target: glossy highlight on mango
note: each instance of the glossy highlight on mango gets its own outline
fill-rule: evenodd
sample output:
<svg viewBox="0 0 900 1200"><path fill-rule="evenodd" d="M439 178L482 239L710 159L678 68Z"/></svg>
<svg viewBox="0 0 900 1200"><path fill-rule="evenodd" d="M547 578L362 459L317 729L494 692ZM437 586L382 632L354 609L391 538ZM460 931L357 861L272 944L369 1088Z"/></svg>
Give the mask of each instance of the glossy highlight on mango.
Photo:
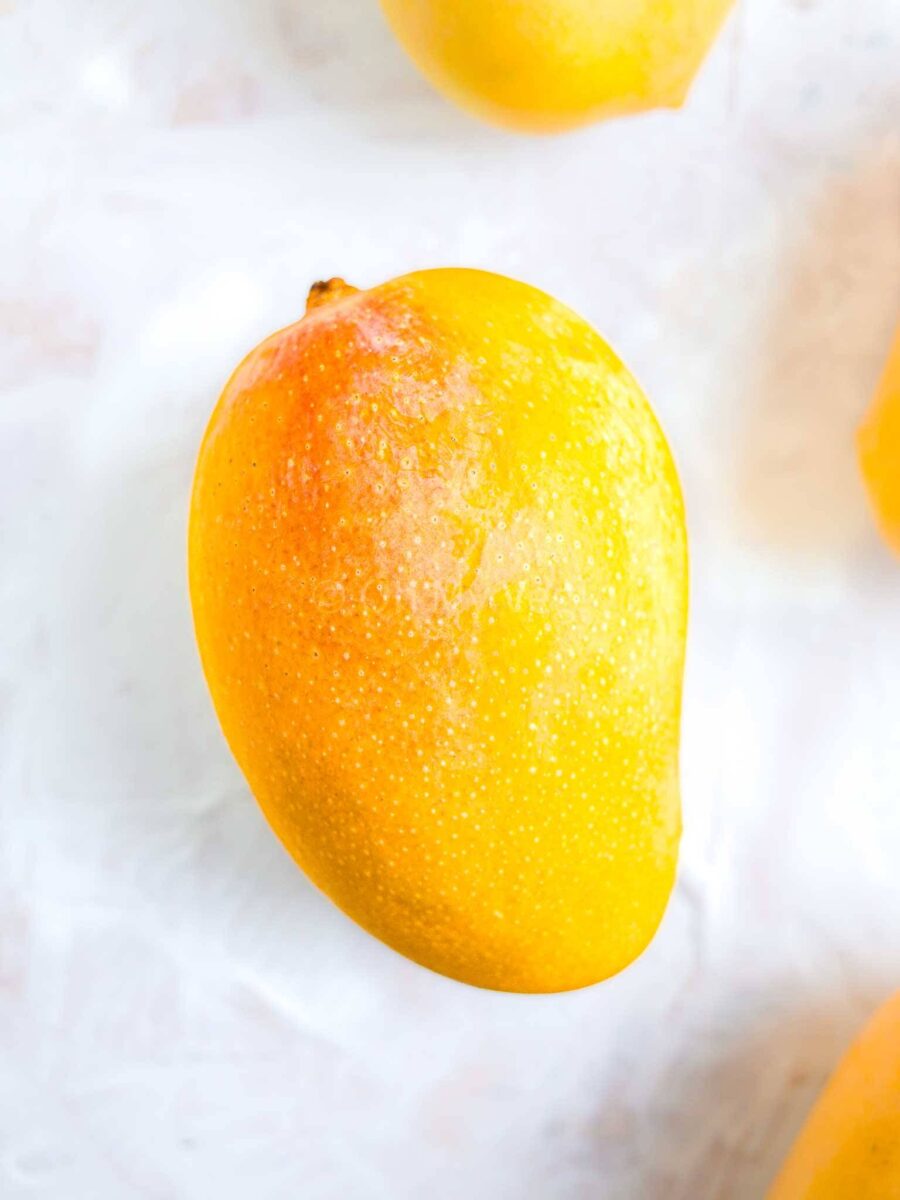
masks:
<svg viewBox="0 0 900 1200"><path fill-rule="evenodd" d="M419 68L436 87L465 108L495 124L524 131L549 132L658 107L678 107L683 103L694 78L730 7L733 0L443 0L382 0L383 9L397 36Z"/></svg>
<svg viewBox="0 0 900 1200"><path fill-rule="evenodd" d="M900 554L900 326L898 328L886 368L870 411L860 430L858 440L861 468L876 518L886 540L896 553Z"/></svg>
<svg viewBox="0 0 900 1200"><path fill-rule="evenodd" d="M881 1008L844 1057L816 1104L768 1196L768 1200L900 1200L900 992Z"/></svg>
<svg viewBox="0 0 900 1200"><path fill-rule="evenodd" d="M560 991L590 984L620 971L646 947L662 917L674 880L680 831L678 740L687 597L686 534L678 480L665 440L639 387L602 339L577 315L534 288L485 272L451 269L415 273L363 292L335 280L313 288L306 317L257 346L230 379L208 425L196 468L189 532L190 591L203 666L225 735L272 827L312 881L362 926L416 962L470 984L518 992Z"/></svg>

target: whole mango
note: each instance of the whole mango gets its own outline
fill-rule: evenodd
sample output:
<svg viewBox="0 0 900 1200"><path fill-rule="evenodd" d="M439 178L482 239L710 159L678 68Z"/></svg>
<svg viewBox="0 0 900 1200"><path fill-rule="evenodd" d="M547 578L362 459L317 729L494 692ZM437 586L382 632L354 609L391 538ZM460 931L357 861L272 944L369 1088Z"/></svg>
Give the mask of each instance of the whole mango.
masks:
<svg viewBox="0 0 900 1200"><path fill-rule="evenodd" d="M651 108L680 106L733 0L381 0L387 18L412 59L436 87L465 108L498 125L526 131L549 132Z"/></svg>
<svg viewBox="0 0 900 1200"><path fill-rule="evenodd" d="M625 968L652 939L674 882L679 838L678 731L686 619L686 534L678 480L665 440L640 389L602 339L573 312L531 287L488 273L454 269L418 272L362 292L335 280L313 288L306 317L257 346L230 379L208 425L196 468L189 533L190 591L203 666L226 738L277 835L314 882L360 925L417 962L471 984L514 991L556 991L590 984Z"/></svg>
<svg viewBox="0 0 900 1200"><path fill-rule="evenodd" d="M821 1095L768 1196L768 1200L900 1200L900 992L877 1013L847 1053Z"/></svg>
<svg viewBox="0 0 900 1200"><path fill-rule="evenodd" d="M861 467L878 523L888 543L900 554L900 326L898 328L886 368L873 404L860 430L858 439Z"/></svg>

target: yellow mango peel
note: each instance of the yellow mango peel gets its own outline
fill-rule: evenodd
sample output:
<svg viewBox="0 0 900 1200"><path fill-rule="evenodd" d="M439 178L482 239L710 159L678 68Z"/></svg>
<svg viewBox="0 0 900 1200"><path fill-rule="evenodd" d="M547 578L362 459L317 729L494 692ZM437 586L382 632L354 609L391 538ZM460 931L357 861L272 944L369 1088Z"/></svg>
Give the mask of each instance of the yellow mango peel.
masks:
<svg viewBox="0 0 900 1200"><path fill-rule="evenodd" d="M889 545L900 555L900 327L898 327L887 365L871 408L859 432L858 445L861 469L878 525Z"/></svg>
<svg viewBox="0 0 900 1200"><path fill-rule="evenodd" d="M550 132L658 107L679 107L731 5L732 0L487 0L382 0L383 9L397 36L417 66L438 89L466 109L494 124L523 131Z"/></svg>
<svg viewBox="0 0 900 1200"><path fill-rule="evenodd" d="M257 346L232 376L210 420L196 467L189 532L190 591L202 663L224 733L273 829L310 878L359 924L408 957L456 979L489 988L541 992L582 987L620 971L644 949L658 926L674 881L680 830L678 739L687 603L686 533L678 478L662 433L637 383L594 330L568 309L534 288L482 271L440 270L414 273L364 292L336 280L314 287L306 317Z"/></svg>
<svg viewBox="0 0 900 1200"><path fill-rule="evenodd" d="M896 994L874 1017L849 1050L825 1088L768 1195L768 1200L900 1200L900 993Z"/></svg>

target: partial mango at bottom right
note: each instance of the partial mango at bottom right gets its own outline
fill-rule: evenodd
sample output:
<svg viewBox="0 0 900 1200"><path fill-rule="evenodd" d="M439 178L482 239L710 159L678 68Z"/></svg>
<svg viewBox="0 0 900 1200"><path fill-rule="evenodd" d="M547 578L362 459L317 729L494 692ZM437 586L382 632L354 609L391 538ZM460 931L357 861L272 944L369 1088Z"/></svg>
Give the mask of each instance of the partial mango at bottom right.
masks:
<svg viewBox="0 0 900 1200"><path fill-rule="evenodd" d="M841 1061L810 1115L766 1200L900 1200L900 991L879 1010Z"/></svg>
<svg viewBox="0 0 900 1200"><path fill-rule="evenodd" d="M861 470L878 524L886 540L896 553L900 554L900 326L898 326L886 368L872 405L859 431L858 445Z"/></svg>

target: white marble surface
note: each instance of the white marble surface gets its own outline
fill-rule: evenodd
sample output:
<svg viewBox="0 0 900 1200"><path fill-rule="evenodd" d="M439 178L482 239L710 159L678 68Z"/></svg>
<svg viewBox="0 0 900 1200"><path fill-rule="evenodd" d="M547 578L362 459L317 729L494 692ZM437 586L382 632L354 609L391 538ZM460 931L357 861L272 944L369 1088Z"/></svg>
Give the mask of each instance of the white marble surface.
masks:
<svg viewBox="0 0 900 1200"><path fill-rule="evenodd" d="M900 7L895 0L746 0L727 26L684 112L623 121L554 140L528 140L479 127L428 91L386 32L372 0L0 0L0 387L2 391L0 678L0 1195L5 1200L459 1200L750 1200L761 1196L815 1089L852 1030L900 977L900 571L871 533L854 468L851 432L867 401L900 306ZM694 603L684 731L685 844L679 888L659 936L639 964L611 983L567 997L525 998L482 993L427 974L362 934L307 885L266 829L219 735L194 653L185 585L185 518L193 455L217 390L242 351L300 313L310 280L337 273L365 286L420 265L492 267L545 287L589 316L628 360L654 399L682 467L693 536Z"/></svg>

